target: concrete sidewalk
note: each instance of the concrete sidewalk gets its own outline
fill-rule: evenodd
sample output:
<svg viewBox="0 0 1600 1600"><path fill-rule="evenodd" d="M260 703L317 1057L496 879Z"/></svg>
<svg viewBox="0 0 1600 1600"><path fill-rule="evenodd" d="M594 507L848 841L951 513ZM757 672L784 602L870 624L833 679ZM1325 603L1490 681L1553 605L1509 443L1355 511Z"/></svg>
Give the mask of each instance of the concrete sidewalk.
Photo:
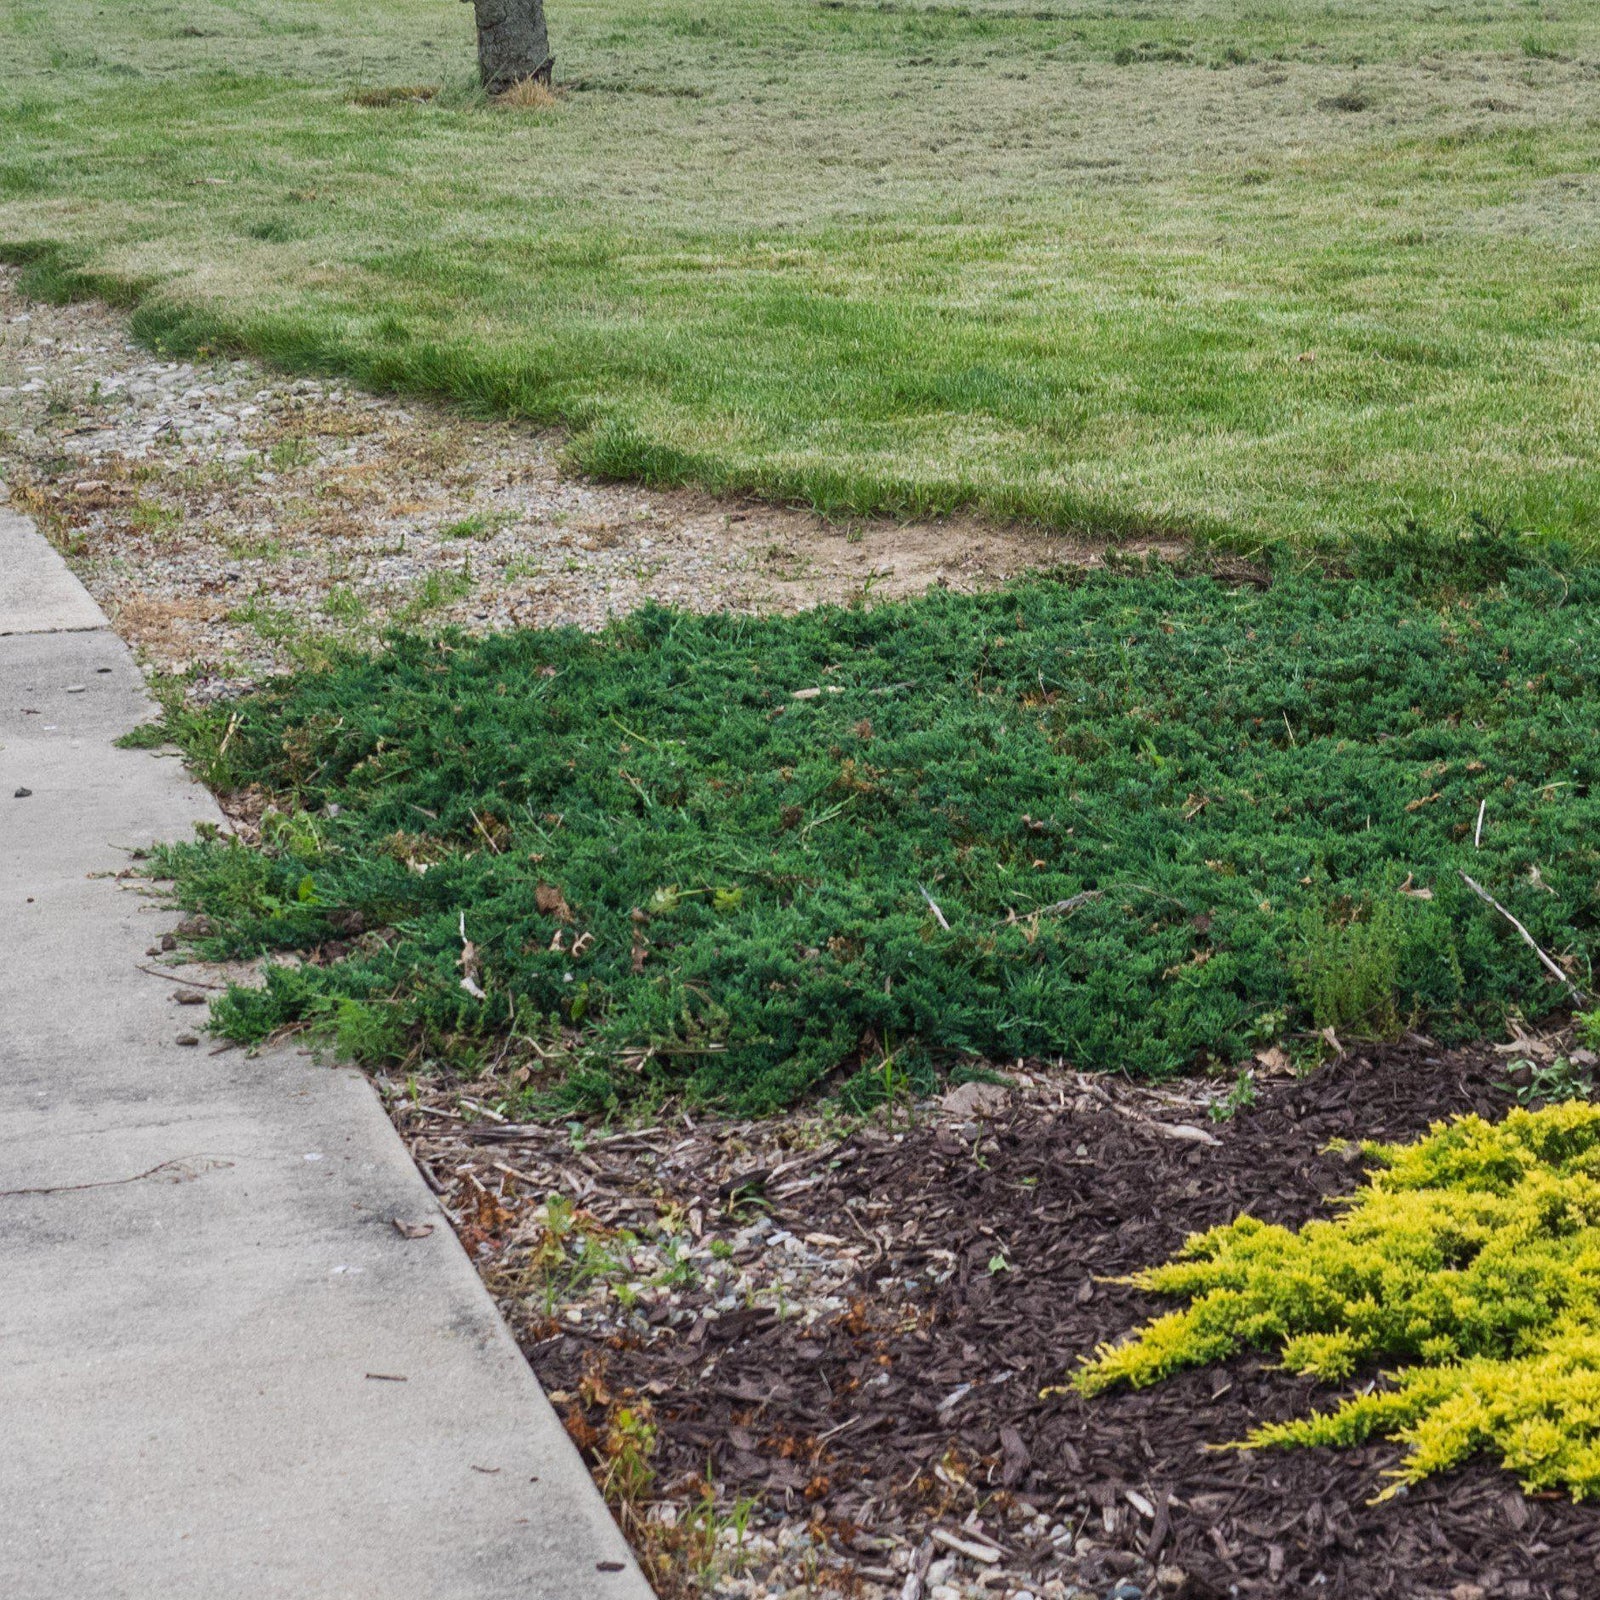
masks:
<svg viewBox="0 0 1600 1600"><path fill-rule="evenodd" d="M113 877L136 845L190 836L195 820L221 821L213 802L170 758L112 748L113 739L151 713L137 669L88 596L30 525L0 510L0 1302L0 1593L8 1600L269 1600L488 1600L645 1600L651 1593L519 1351L364 1079L287 1051L249 1058L176 1043L196 1022L144 953L177 918ZM436 1223L428 1238L402 1238L395 1218Z"/></svg>

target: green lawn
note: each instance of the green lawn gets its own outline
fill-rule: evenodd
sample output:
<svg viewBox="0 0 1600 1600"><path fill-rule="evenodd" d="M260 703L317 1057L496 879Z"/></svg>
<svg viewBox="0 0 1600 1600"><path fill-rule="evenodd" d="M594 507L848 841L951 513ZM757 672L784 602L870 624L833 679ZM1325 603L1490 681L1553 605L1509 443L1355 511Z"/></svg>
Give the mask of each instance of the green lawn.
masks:
<svg viewBox="0 0 1600 1600"><path fill-rule="evenodd" d="M36 260L35 282L64 286L63 264L137 288L146 333L202 345L232 338L271 354L570 426L576 459L591 470L765 491L845 512L935 510L966 503L1102 532L1160 530L1303 544L1403 517L1445 533L1481 517L1595 546L1600 528L1594 258L1600 238L1600 0L1441 5L1310 0L978 0L962 5L820 0L551 0L551 27L565 97L554 111L511 114L470 94L471 11L450 0L0 0L0 251ZM422 83L447 91L429 104L358 105L358 90Z"/></svg>

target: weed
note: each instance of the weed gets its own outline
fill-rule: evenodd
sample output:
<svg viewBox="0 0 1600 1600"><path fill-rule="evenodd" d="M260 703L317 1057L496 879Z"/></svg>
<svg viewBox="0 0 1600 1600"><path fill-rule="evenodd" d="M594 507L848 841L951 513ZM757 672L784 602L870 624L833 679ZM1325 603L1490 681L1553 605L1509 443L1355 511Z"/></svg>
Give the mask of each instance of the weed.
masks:
<svg viewBox="0 0 1600 1600"><path fill-rule="evenodd" d="M356 591L348 587L336 587L328 592L322 600L321 608L326 615L335 620L353 624L365 618L369 610L368 602Z"/></svg>
<svg viewBox="0 0 1600 1600"><path fill-rule="evenodd" d="M520 1271L504 1284L504 1292L516 1298L537 1303L545 1319L553 1316L560 1303L577 1298L594 1285L617 1278L623 1271L622 1255L635 1241L630 1233L608 1229L565 1197L554 1193L531 1216L541 1229Z"/></svg>
<svg viewBox="0 0 1600 1600"><path fill-rule="evenodd" d="M494 533L500 524L500 518L480 513L473 513L441 527L440 532L441 537L462 540L483 538Z"/></svg>
<svg viewBox="0 0 1600 1600"><path fill-rule="evenodd" d="M655 1480L653 1460L657 1444L657 1432L648 1402L639 1401L631 1406L617 1407L608 1419L608 1426L602 1448L607 1463L602 1480L602 1489L609 1500L635 1507L646 1497Z"/></svg>
<svg viewBox="0 0 1600 1600"><path fill-rule="evenodd" d="M934 1078L924 1055L911 1044L900 1048L884 1050L879 1060L862 1066L840 1090L840 1105L847 1112L861 1113L880 1108L892 1113L901 1108L911 1113L919 1096L926 1094L933 1086Z"/></svg>
<svg viewBox="0 0 1600 1600"><path fill-rule="evenodd" d="M180 508L141 498L135 501L130 511L129 520L131 526L142 532L157 534L167 532L181 524L183 515Z"/></svg>
<svg viewBox="0 0 1600 1600"><path fill-rule="evenodd" d="M52 418L61 418L76 415L83 403L79 393L70 385L54 384L48 391L45 403L45 414Z"/></svg>
<svg viewBox="0 0 1600 1600"><path fill-rule="evenodd" d="M299 236L295 225L290 219L280 216L272 216L259 219L247 225L246 234L255 240L271 243L290 243Z"/></svg>
<svg viewBox="0 0 1600 1600"><path fill-rule="evenodd" d="M668 1240L662 1252L668 1265L653 1280L657 1285L675 1290L692 1290L699 1286L700 1275L690 1258L690 1251L682 1241Z"/></svg>
<svg viewBox="0 0 1600 1600"><path fill-rule="evenodd" d="M171 742L165 723L161 719L137 725L119 737L115 742L115 748L134 750L150 750L163 748Z"/></svg>
<svg viewBox="0 0 1600 1600"><path fill-rule="evenodd" d="M460 570L430 570L417 586L408 602L395 613L397 621L402 625L415 624L430 613L453 603L471 592L472 582L470 571L464 568Z"/></svg>
<svg viewBox="0 0 1600 1600"><path fill-rule="evenodd" d="M597 1483L626 1529L637 1535L642 1529L645 1503L656 1481L654 1461L659 1436L650 1403L630 1390L614 1394L608 1381L604 1356L597 1352L586 1360L584 1373L578 1384L577 1402L564 1418L574 1442L590 1454ZM590 1420L590 1413L600 1412L598 1424Z"/></svg>
<svg viewBox="0 0 1600 1600"><path fill-rule="evenodd" d="M1257 1091L1254 1074L1248 1069L1243 1069L1238 1075L1232 1087L1224 1098L1210 1107L1209 1113L1212 1121L1228 1121L1241 1111L1256 1105Z"/></svg>
<svg viewBox="0 0 1600 1600"><path fill-rule="evenodd" d="M435 99L439 93L438 85L412 84L360 90L352 98L354 104L367 108L382 108L399 105L420 105Z"/></svg>
<svg viewBox="0 0 1600 1600"><path fill-rule="evenodd" d="M1542 1063L1526 1059L1513 1060L1510 1066L1507 1087L1513 1090L1518 1101L1524 1105L1539 1105L1567 1101L1592 1099L1594 1095L1594 1077L1591 1068L1576 1065L1567 1056L1558 1056L1553 1061Z"/></svg>
<svg viewBox="0 0 1600 1600"><path fill-rule="evenodd" d="M1307 907L1299 919L1300 948L1294 961L1300 989L1315 1026L1346 1036L1365 1039L1394 1039L1403 1029L1399 1000L1407 941L1411 935L1404 902L1397 896L1351 912L1342 919L1325 908Z"/></svg>
<svg viewBox="0 0 1600 1600"><path fill-rule="evenodd" d="M265 641L272 643L288 643L298 638L301 632L301 623L290 609L267 600L259 596L254 596L228 612L228 621L235 625L249 626Z"/></svg>
<svg viewBox="0 0 1600 1600"><path fill-rule="evenodd" d="M276 472L287 472L309 464L316 459L316 449L310 440L298 435L288 435L274 442L268 450L268 459Z"/></svg>

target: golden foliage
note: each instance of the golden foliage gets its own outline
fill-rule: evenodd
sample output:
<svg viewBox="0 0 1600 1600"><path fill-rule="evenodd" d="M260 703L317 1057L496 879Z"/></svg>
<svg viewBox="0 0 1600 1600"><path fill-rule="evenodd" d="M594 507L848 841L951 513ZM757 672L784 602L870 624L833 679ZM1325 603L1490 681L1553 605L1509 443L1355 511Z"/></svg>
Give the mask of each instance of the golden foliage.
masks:
<svg viewBox="0 0 1600 1600"><path fill-rule="evenodd" d="M1600 1106L1575 1102L1513 1112L1496 1124L1474 1115L1436 1125L1416 1144L1366 1147L1377 1169L1336 1220L1311 1222L1296 1233L1248 1217L1191 1238L1178 1258L1129 1280L1146 1289L1188 1298L1188 1307L1155 1320L1124 1345L1102 1347L1075 1377L1076 1388L1091 1396L1120 1383L1144 1387L1182 1368L1219 1361L1247 1348L1278 1348L1287 1368L1338 1382L1379 1361L1399 1363L1386 1384L1347 1399L1332 1411L1256 1429L1243 1445L1353 1444L1376 1436L1400 1440L1408 1450L1389 1492L1488 1449L1531 1490L1563 1488L1577 1500L1600 1495Z"/></svg>

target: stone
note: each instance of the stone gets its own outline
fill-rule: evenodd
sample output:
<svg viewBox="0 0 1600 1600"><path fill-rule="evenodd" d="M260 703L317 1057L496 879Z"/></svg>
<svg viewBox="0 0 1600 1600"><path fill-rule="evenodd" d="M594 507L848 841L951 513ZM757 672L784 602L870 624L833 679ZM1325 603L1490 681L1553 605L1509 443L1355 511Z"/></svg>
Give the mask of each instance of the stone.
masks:
<svg viewBox="0 0 1600 1600"><path fill-rule="evenodd" d="M1010 1104L1011 1092L1005 1085L976 1082L968 1082L951 1089L940 1100L941 1109L950 1115L958 1117L994 1117L1005 1111Z"/></svg>

